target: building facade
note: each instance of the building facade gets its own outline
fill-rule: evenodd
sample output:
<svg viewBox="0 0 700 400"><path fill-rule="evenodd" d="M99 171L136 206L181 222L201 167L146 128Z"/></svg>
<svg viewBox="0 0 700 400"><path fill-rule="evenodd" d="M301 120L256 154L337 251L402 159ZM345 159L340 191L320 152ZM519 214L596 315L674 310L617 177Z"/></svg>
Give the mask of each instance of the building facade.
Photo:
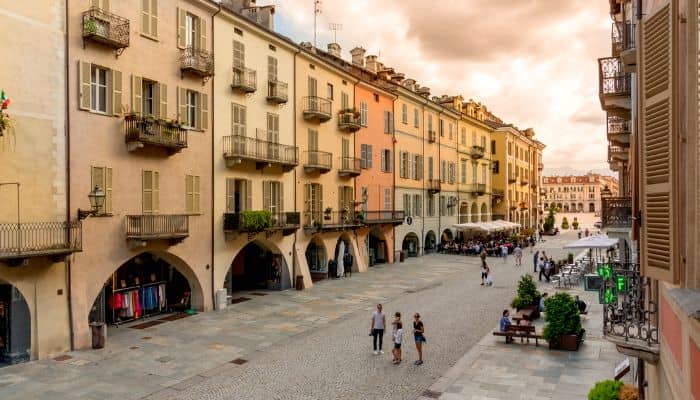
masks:
<svg viewBox="0 0 700 400"><path fill-rule="evenodd" d="M602 208L602 198L604 193L604 189L608 188L609 192L605 195L616 197L618 194L618 188L617 179L613 177L592 173L580 176L548 176L542 178L542 189L544 189L543 201L545 211L552 205L563 212L594 213L600 213Z"/></svg>

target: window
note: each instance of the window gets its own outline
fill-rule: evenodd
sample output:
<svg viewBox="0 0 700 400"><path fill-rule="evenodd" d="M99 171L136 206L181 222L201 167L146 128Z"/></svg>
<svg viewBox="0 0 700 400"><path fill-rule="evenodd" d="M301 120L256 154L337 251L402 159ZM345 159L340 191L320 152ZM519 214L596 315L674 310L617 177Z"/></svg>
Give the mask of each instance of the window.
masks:
<svg viewBox="0 0 700 400"><path fill-rule="evenodd" d="M334 89L332 84L328 83L327 86L327 99L332 100L334 99Z"/></svg>
<svg viewBox="0 0 700 400"><path fill-rule="evenodd" d="M496 153L496 142L497 141L493 140L491 142L491 152L494 156Z"/></svg>
<svg viewBox="0 0 700 400"><path fill-rule="evenodd" d="M341 210L349 210L347 211L353 210L354 206L354 188L351 186L338 186L338 209Z"/></svg>
<svg viewBox="0 0 700 400"><path fill-rule="evenodd" d="M487 148L487 141L485 136L481 136L481 147L486 150Z"/></svg>
<svg viewBox="0 0 700 400"><path fill-rule="evenodd" d="M414 172L413 178L414 180L418 180L422 179L423 167L422 156L414 153L413 158L413 174Z"/></svg>
<svg viewBox="0 0 700 400"><path fill-rule="evenodd" d="M400 177L406 179L408 178L409 165L409 161L408 160L409 154L405 152L400 152Z"/></svg>
<svg viewBox="0 0 700 400"><path fill-rule="evenodd" d="M230 213L239 213L248 210L252 210L252 180L247 180L232 178L226 178L226 211Z"/></svg>
<svg viewBox="0 0 700 400"><path fill-rule="evenodd" d="M93 166L91 169L91 188L97 186L103 190L105 194L104 204L98 208L97 213L99 215L108 215L112 214L112 196L113 192L112 187L112 168L101 166L102 167Z"/></svg>
<svg viewBox="0 0 700 400"><path fill-rule="evenodd" d="M392 134L393 132L393 113L390 111L384 111L384 133L387 134Z"/></svg>
<svg viewBox="0 0 700 400"><path fill-rule="evenodd" d="M321 224L322 220L323 203L322 196L322 185L315 183L305 185L305 199L306 225L313 225L317 222Z"/></svg>
<svg viewBox="0 0 700 400"><path fill-rule="evenodd" d="M403 194L403 208L407 216L412 216L411 199L411 195L407 194Z"/></svg>
<svg viewBox="0 0 700 400"><path fill-rule="evenodd" d="M372 168L373 164L372 165L373 150L372 145L362 144L361 145L361 168L370 169Z"/></svg>
<svg viewBox="0 0 700 400"><path fill-rule="evenodd" d="M308 77L308 96L312 97L316 97L317 95L317 81L316 79L312 77Z"/></svg>
<svg viewBox="0 0 700 400"><path fill-rule="evenodd" d="M406 125L407 123L408 125L408 108L407 104L403 104L402 107L402 123Z"/></svg>
<svg viewBox="0 0 700 400"><path fill-rule="evenodd" d="M427 213L426 213L428 217L432 217L435 216L435 199L433 195L429 195L427 199Z"/></svg>
<svg viewBox="0 0 700 400"><path fill-rule="evenodd" d="M246 107L235 103L232 103L232 110L231 114L232 118L231 125L232 123L232 135L237 136L246 136Z"/></svg>
<svg viewBox="0 0 700 400"><path fill-rule="evenodd" d="M512 143L508 143L507 148L508 146L508 156L512 156Z"/></svg>
<svg viewBox="0 0 700 400"><path fill-rule="evenodd" d="M473 131L472 134L472 146L476 146L477 144L477 135L475 131Z"/></svg>
<svg viewBox="0 0 700 400"><path fill-rule="evenodd" d="M364 101L360 103L360 121L361 125L366 127L368 124L368 104Z"/></svg>
<svg viewBox="0 0 700 400"><path fill-rule="evenodd" d="M461 160L461 166L460 164L461 170L461 182L462 184L466 184L467 167L467 163L466 160Z"/></svg>
<svg viewBox="0 0 700 400"><path fill-rule="evenodd" d="M185 17L185 48L197 48L197 40L199 36L197 30L198 32L198 18L191 14L187 13Z"/></svg>
<svg viewBox="0 0 700 400"><path fill-rule="evenodd" d="M263 197L263 209L272 213L274 216L284 211L283 204L283 183L278 181L262 181Z"/></svg>
<svg viewBox="0 0 700 400"><path fill-rule="evenodd" d="M439 207L440 216L445 216L446 214L447 205L446 198L444 195L441 195L439 201L440 202Z"/></svg>
<svg viewBox="0 0 700 400"><path fill-rule="evenodd" d="M234 40L233 43L233 68L237 69L244 68L245 64L245 45L241 42Z"/></svg>
<svg viewBox="0 0 700 400"><path fill-rule="evenodd" d="M383 149L381 155L382 159L381 160L381 171L384 172L392 172L393 158L392 151L389 149Z"/></svg>
<svg viewBox="0 0 700 400"><path fill-rule="evenodd" d="M448 165L448 180L449 184L454 184L455 182L456 168L456 164L453 162L449 162Z"/></svg>
<svg viewBox="0 0 700 400"><path fill-rule="evenodd" d="M462 145L466 145L466 128L462 128L461 133L461 137L460 141Z"/></svg>
<svg viewBox="0 0 700 400"><path fill-rule="evenodd" d="M157 115L154 104L156 97L156 88L157 84L155 82L143 79L142 82L142 105L143 115L147 115L153 116Z"/></svg>
<svg viewBox="0 0 700 400"><path fill-rule="evenodd" d="M442 159L440 166L440 180L443 184L444 183L447 181L446 174L447 176L447 161L443 160Z"/></svg>
<svg viewBox="0 0 700 400"><path fill-rule="evenodd" d="M419 110L416 108L414 108L414 127L417 128L419 127Z"/></svg>
<svg viewBox="0 0 700 400"><path fill-rule="evenodd" d="M482 165L482 182L480 183L487 184L487 167L486 165Z"/></svg>
<svg viewBox="0 0 700 400"><path fill-rule="evenodd" d="M274 57L268 56L268 80L273 82L277 81L278 77L278 60Z"/></svg>
<svg viewBox="0 0 700 400"><path fill-rule="evenodd" d="M498 174L499 172L499 160L498 162L497 160L492 162L492 172Z"/></svg>
<svg viewBox="0 0 700 400"><path fill-rule="evenodd" d="M428 131L431 132L433 131L432 115L428 115Z"/></svg>
<svg viewBox="0 0 700 400"><path fill-rule="evenodd" d="M477 163L472 163L472 183L478 183L477 176L477 171L478 167Z"/></svg>
<svg viewBox="0 0 700 400"><path fill-rule="evenodd" d="M197 92L191 90L187 90L186 93L186 104L185 102L186 114L185 125L189 127L197 127Z"/></svg>
<svg viewBox="0 0 700 400"><path fill-rule="evenodd" d="M208 129L208 125L209 121L208 116L208 95L206 94L184 88L178 88L178 117L183 125L191 129L199 129L204 130Z"/></svg>
<svg viewBox="0 0 700 400"><path fill-rule="evenodd" d="M143 170L142 173L142 212L146 215L159 213L159 173L156 171Z"/></svg>
<svg viewBox="0 0 700 400"><path fill-rule="evenodd" d="M392 202L391 189L389 188L385 188L384 191L384 210L392 210Z"/></svg>
<svg viewBox="0 0 700 400"><path fill-rule="evenodd" d="M347 93L343 92L341 92L341 109L346 110L350 109L349 102L349 96Z"/></svg>
<svg viewBox="0 0 700 400"><path fill-rule="evenodd" d="M379 102L379 96L378 94L374 94L374 98L375 102Z"/></svg>
<svg viewBox="0 0 700 400"><path fill-rule="evenodd" d="M420 217L422 214L422 196L420 195L414 195L413 201L414 211L414 215Z"/></svg>
<svg viewBox="0 0 700 400"><path fill-rule="evenodd" d="M440 119L439 122L439 131L440 137L444 137L445 135L445 133L444 120Z"/></svg>
<svg viewBox="0 0 700 400"><path fill-rule="evenodd" d="M156 38L158 35L158 0L142 0L141 21L141 33L144 35Z"/></svg>
<svg viewBox="0 0 700 400"><path fill-rule="evenodd" d="M450 123L448 125L449 136L448 136L450 141L453 140L453 125L454 124Z"/></svg>
<svg viewBox="0 0 700 400"><path fill-rule="evenodd" d="M432 180L434 176L433 169L433 158L431 155L428 160L428 179L431 180Z"/></svg>
<svg viewBox="0 0 700 400"><path fill-rule="evenodd" d="M107 113L107 109L108 83L107 78L108 72L106 69L93 65L91 66L91 87L90 100L91 98L90 110L96 112Z"/></svg>
<svg viewBox="0 0 700 400"><path fill-rule="evenodd" d="M201 213L201 206L200 177L198 176L186 175L186 203L185 210L186 214L197 214Z"/></svg>

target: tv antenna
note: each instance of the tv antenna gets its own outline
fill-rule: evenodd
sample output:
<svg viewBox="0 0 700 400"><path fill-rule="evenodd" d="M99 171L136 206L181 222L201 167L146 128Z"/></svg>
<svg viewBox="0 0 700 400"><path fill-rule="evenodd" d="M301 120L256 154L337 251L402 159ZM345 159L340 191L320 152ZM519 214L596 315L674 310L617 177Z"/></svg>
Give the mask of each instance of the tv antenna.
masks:
<svg viewBox="0 0 700 400"><path fill-rule="evenodd" d="M317 16L322 13L321 12L321 6L322 4L321 0L314 0L314 48L318 47L317 46Z"/></svg>
<svg viewBox="0 0 700 400"><path fill-rule="evenodd" d="M337 31L342 30L343 27L342 24L330 23L329 25L329 29L333 31L334 37L334 43L337 43Z"/></svg>

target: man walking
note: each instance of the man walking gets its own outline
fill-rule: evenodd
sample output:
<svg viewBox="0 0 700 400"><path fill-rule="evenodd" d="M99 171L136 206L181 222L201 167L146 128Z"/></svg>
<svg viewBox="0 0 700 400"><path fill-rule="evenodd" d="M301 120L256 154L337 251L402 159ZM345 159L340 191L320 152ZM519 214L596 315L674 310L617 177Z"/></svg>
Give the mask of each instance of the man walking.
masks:
<svg viewBox="0 0 700 400"><path fill-rule="evenodd" d="M521 248L519 243L517 243L513 253L515 257L515 266L517 267L521 267L522 265L522 248Z"/></svg>
<svg viewBox="0 0 700 400"><path fill-rule="evenodd" d="M537 250L534 254L533 260L534 270L533 272L536 273L537 271L537 267L539 255L539 250Z"/></svg>
<svg viewBox="0 0 700 400"><path fill-rule="evenodd" d="M371 321L371 329L370 334L373 338L373 349L375 355L384 354L383 349L382 351L383 338L385 327L385 316L382 311L382 307L381 303L376 305L377 310L373 313Z"/></svg>

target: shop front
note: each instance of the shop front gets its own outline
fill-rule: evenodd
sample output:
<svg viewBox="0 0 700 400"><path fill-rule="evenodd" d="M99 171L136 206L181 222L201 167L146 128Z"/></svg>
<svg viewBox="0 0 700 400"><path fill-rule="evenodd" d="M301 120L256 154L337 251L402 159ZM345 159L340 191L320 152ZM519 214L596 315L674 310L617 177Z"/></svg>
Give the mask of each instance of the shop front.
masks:
<svg viewBox="0 0 700 400"><path fill-rule="evenodd" d="M329 273L328 262L324 244L321 238L316 236L311 239L306 248L305 255L311 278L314 282L328 278Z"/></svg>
<svg viewBox="0 0 700 400"><path fill-rule="evenodd" d="M224 284L229 295L237 291L256 290L285 290L291 288L291 279L288 267L282 254L271 245L259 240L255 240L244 246L233 260L226 276Z"/></svg>
<svg viewBox="0 0 700 400"><path fill-rule="evenodd" d="M419 250L420 246L419 237L415 233L411 232L404 237L402 244L402 250L404 251L406 256L411 257L417 257L419 254Z"/></svg>
<svg viewBox="0 0 700 400"><path fill-rule="evenodd" d="M17 287L7 284L0 283L0 367L13 364L29 361L31 354L31 316L29 308L25 299Z"/></svg>

